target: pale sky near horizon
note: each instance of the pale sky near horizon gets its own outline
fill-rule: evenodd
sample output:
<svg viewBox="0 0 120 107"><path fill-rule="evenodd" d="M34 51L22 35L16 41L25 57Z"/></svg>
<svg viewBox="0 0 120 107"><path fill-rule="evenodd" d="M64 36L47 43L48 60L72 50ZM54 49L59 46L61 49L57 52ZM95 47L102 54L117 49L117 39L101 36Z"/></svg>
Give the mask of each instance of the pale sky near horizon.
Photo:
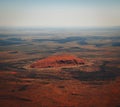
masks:
<svg viewBox="0 0 120 107"><path fill-rule="evenodd" d="M120 0L0 0L0 26L9 27L55 27L105 27L116 26L120 26Z"/></svg>

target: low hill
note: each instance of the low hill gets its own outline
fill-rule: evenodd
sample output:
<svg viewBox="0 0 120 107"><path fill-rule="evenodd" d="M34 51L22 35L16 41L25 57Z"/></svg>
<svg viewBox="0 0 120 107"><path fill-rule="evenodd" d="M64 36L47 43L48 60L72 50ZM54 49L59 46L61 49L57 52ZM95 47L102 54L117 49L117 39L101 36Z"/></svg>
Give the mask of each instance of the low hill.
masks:
<svg viewBox="0 0 120 107"><path fill-rule="evenodd" d="M84 60L73 55L63 54L61 55L55 55L48 57L44 59L39 60L30 65L31 68L46 68L57 67L68 66L81 65L85 63L85 61Z"/></svg>

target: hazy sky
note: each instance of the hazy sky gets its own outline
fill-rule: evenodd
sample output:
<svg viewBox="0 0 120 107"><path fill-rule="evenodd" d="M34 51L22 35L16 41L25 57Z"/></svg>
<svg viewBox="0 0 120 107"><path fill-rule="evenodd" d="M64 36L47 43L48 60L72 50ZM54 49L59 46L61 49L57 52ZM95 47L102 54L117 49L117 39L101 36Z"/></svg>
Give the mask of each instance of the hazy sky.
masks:
<svg viewBox="0 0 120 107"><path fill-rule="evenodd" d="M97 27L116 26L120 26L120 0L0 0L0 26L13 26L11 27L18 26L28 26L28 27L32 26L39 27L37 26L44 27L89 27L93 26L91 27L99 26Z"/></svg>

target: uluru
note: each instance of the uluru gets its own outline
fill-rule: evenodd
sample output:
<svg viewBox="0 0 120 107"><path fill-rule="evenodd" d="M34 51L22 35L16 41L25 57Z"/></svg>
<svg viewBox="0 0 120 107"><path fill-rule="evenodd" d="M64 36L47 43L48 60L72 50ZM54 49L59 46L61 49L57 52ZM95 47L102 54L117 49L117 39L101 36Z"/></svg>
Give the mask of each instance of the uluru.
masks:
<svg viewBox="0 0 120 107"><path fill-rule="evenodd" d="M70 66L81 65L85 64L85 61L82 59L74 55L64 54L60 54L62 55L53 55L43 59L39 60L35 62L30 65L30 68L48 68L59 67Z"/></svg>

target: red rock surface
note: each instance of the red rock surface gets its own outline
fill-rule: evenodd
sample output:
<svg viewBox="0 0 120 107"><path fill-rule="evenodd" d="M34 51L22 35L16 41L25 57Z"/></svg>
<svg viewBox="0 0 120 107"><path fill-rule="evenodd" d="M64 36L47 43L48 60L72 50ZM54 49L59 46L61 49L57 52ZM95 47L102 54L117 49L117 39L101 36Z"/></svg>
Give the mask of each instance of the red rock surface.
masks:
<svg viewBox="0 0 120 107"><path fill-rule="evenodd" d="M44 59L39 60L30 65L31 68L47 68L56 67L69 66L80 65L84 64L84 60L77 57L73 55L69 55L65 54L66 55L56 55L48 57Z"/></svg>

